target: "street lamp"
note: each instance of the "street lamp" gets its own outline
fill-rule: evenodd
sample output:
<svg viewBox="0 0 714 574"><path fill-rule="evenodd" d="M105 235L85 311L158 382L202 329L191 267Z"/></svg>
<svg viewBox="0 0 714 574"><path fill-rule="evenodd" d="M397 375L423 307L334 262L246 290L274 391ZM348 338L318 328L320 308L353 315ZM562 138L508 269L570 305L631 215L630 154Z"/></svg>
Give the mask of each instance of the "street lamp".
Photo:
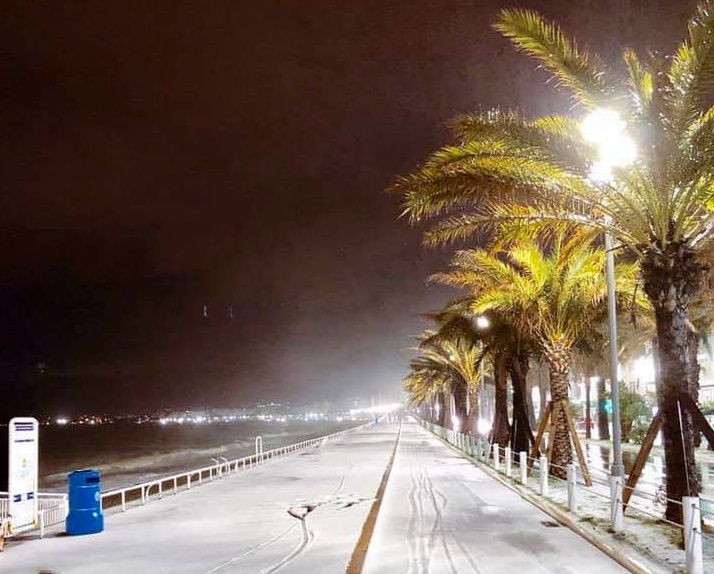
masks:
<svg viewBox="0 0 714 574"><path fill-rule="evenodd" d="M616 313L613 244L611 233L605 232L606 279L608 306L608 322L611 392L612 400L612 426L613 462L611 468L611 492L613 496L612 515L612 528L616 532L622 529L622 504L620 503L624 470L621 446L621 429L618 372L618 359ZM592 180L605 183L612 183L612 168L625 166L635 160L636 150L634 142L625 132L625 123L614 110L598 109L590 113L581 124L582 137L598 146L599 160L593 164L590 174ZM609 224L611 220L608 216L605 222Z"/></svg>

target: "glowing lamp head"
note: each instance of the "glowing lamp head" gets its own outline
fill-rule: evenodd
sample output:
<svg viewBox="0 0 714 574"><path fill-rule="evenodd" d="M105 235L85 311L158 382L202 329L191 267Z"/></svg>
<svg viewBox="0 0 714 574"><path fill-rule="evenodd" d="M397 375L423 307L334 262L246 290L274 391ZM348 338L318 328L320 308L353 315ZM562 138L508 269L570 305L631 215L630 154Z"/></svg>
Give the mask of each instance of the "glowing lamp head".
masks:
<svg viewBox="0 0 714 574"><path fill-rule="evenodd" d="M488 318L482 315L480 315L476 317L476 326L480 329L487 329L490 325Z"/></svg>
<svg viewBox="0 0 714 574"><path fill-rule="evenodd" d="M606 182L612 179L611 169L615 167L622 167L633 162L636 157L636 147L634 142L625 131L626 125L616 111L607 109L598 109L588 114L581 124L581 132L584 138L598 147L599 160L593 164L590 173L590 178L595 181Z"/></svg>

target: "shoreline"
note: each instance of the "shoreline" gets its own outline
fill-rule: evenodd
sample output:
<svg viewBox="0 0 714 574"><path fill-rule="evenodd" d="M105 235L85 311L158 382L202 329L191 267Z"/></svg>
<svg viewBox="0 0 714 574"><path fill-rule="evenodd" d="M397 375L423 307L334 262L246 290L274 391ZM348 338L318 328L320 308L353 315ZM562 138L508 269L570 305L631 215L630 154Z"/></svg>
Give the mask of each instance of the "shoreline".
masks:
<svg viewBox="0 0 714 574"><path fill-rule="evenodd" d="M104 492L211 465L211 458L222 456L232 460L253 454L255 437L262 436L264 451L362 425L367 421L357 420L338 422L326 421L285 424L279 427L267 424L229 425L219 429L203 427L197 428L172 428L165 426L146 426L137 432L146 430L147 444L126 444L122 441L128 438L120 432L114 434L115 443L104 448L89 441L92 431L79 430L88 443L87 453L83 453L81 444L73 443L71 451L53 453L52 460L40 474L40 491L57 493L66 491L67 473L80 468L98 468L101 479L101 488ZM101 431L104 435L112 436L111 430L106 428ZM164 439L164 433L174 440ZM138 429L131 429L134 436ZM178 433L182 440L175 440Z"/></svg>

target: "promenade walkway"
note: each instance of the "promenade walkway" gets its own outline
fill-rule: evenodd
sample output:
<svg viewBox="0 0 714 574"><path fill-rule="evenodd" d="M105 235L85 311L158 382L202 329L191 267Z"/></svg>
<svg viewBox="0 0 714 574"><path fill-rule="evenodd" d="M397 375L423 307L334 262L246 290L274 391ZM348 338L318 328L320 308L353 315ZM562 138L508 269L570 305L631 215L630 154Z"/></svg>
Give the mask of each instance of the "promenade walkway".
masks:
<svg viewBox="0 0 714 574"><path fill-rule="evenodd" d="M115 509L105 514L105 531L99 534L69 537L57 532L41 540L11 541L0 556L0 574L102 574L106 573L247 574L337 574L349 571L356 574L363 560L362 573L455 574L503 572L604 574L627 572L618 564L472 464L415 423L396 424L380 424L348 434L320 448L302 454L275 460L262 466L203 485L123 513ZM362 554L374 516L373 499L394 454L393 463L366 555Z"/></svg>

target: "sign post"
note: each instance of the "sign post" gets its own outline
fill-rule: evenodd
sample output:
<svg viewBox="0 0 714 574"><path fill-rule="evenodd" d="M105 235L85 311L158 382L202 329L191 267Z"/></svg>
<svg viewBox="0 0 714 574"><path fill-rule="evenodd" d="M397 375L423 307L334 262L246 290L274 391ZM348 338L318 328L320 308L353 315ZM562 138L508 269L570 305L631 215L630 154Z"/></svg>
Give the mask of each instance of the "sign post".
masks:
<svg viewBox="0 0 714 574"><path fill-rule="evenodd" d="M9 506L8 511L12 532L19 532L35 528L38 523L38 501L37 497L38 481L38 422L35 418L27 417L14 417L9 424L9 455L8 498Z"/></svg>

